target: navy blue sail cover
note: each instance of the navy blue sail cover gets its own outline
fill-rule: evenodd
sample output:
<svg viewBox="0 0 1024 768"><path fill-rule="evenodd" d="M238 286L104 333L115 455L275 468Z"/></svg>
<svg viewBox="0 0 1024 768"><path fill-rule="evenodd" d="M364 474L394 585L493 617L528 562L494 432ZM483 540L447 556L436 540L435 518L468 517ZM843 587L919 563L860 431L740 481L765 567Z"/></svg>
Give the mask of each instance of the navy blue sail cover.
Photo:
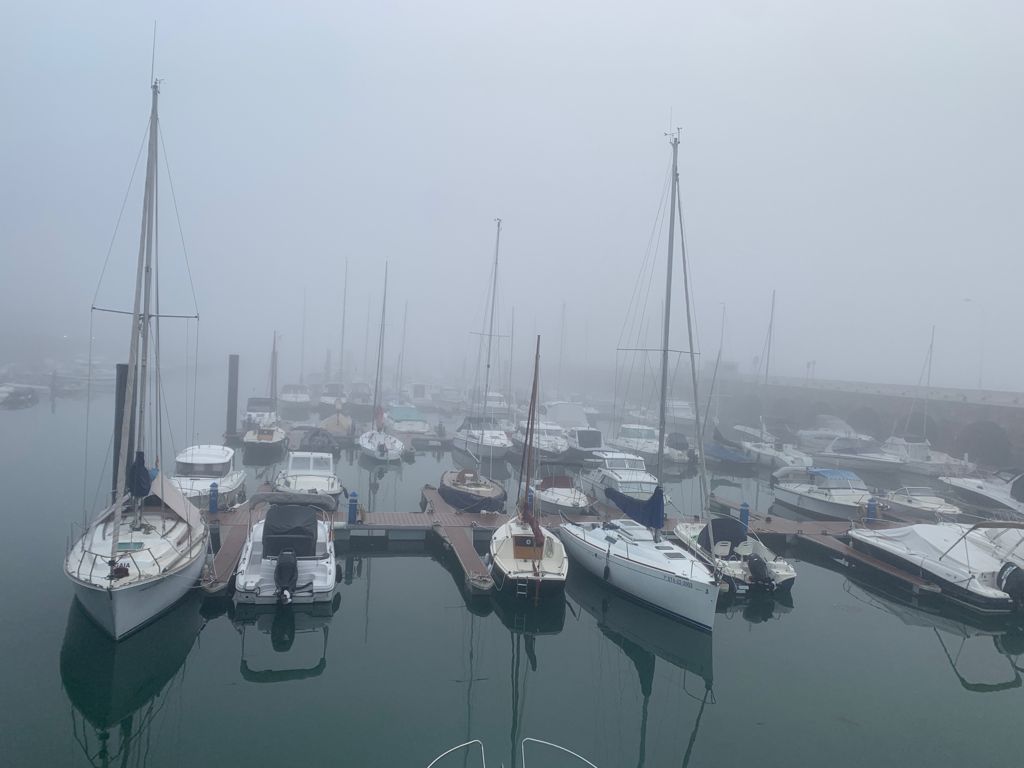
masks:
<svg viewBox="0 0 1024 768"><path fill-rule="evenodd" d="M137 451L133 462L129 468L126 478L128 489L132 497L139 498L144 498L150 493L152 476L145 465L144 453L141 451Z"/></svg>
<svg viewBox="0 0 1024 768"><path fill-rule="evenodd" d="M642 501L622 493L613 488L605 488L605 495L611 501L626 515L637 522L647 527L659 530L665 525L664 494L660 484L648 500Z"/></svg>

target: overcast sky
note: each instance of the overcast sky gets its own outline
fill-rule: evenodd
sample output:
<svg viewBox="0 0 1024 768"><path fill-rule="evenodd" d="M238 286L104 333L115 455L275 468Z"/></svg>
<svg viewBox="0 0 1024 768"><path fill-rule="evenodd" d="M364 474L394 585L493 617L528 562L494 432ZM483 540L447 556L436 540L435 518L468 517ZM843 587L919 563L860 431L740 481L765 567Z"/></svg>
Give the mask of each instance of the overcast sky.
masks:
<svg viewBox="0 0 1024 768"><path fill-rule="evenodd" d="M774 373L801 376L814 358L818 377L915 382L936 324L935 385L976 386L981 371L986 388L1024 389L1021 354L1024 137L1024 7L1018 2L576 2L8 2L0 12L0 324L8 351L18 337L87 335L89 307L148 119L152 21L158 20L156 63L164 141L198 295L203 356L243 352L243 364L265 369L272 330L284 333L282 379L296 378L303 289L308 295L307 369L320 368L327 346L339 350L344 264L349 263L348 359L361 368L369 308L373 356L385 259L390 263L387 357L398 356L403 305L408 302L407 376L435 379L475 363L473 331L481 330L496 216L504 218L499 290L502 332L515 305L517 350L526 350L528 334L542 333L549 380L557 356L562 303L566 303L566 363L613 361L662 197L670 152L665 130L681 126L680 174L698 321L705 356L717 351L720 305L728 307L724 355L748 370L763 346L771 289L778 289ZM141 167L116 240L98 303L129 307L141 202ZM160 183L165 311L190 310L167 176ZM680 289L676 294L672 345L686 346ZM657 281L664 267L664 236L657 244ZM646 314L657 317L663 299L657 289ZM103 329L127 337L112 320Z"/></svg>

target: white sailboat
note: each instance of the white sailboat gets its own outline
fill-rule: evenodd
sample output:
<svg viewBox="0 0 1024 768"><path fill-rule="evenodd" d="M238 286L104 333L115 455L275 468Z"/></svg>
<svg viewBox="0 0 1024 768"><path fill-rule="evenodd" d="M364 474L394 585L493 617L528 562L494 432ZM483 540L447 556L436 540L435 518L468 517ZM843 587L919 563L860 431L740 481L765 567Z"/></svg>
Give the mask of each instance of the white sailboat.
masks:
<svg viewBox="0 0 1024 768"><path fill-rule="evenodd" d="M360 435L358 443L363 456L372 461L388 463L399 461L405 451L405 445L396 437L386 432L384 414L382 404L381 381L383 366L384 331L387 297L387 264L386 264L378 347L378 354L373 401L373 424L370 430Z"/></svg>
<svg viewBox="0 0 1024 768"><path fill-rule="evenodd" d="M661 539L660 530L664 524L664 493L661 482L665 450L664 444L666 417L672 274L678 188L678 136L672 138L672 174L664 323L662 342L657 468L659 483L650 499L642 502L610 488L604 494L633 519L577 524L565 521L558 530L568 552L579 565L635 599L706 631L712 631L719 589L714 573L695 556L676 545ZM691 336L690 349L694 349L689 314L689 296L687 287L687 325ZM702 494L706 499L705 477L701 474ZM701 427L697 422L697 438L700 445ZM696 367L691 364L691 374L696 378ZM694 380L694 401L698 389Z"/></svg>
<svg viewBox="0 0 1024 768"><path fill-rule="evenodd" d="M137 265L132 326L124 394L114 459L116 476L113 503L91 522L66 553L65 572L74 584L76 596L91 618L115 639L121 639L153 620L180 600L197 583L207 554L208 528L199 509L189 502L160 471L153 477L145 465L143 449L146 444L149 341L153 336L157 380L159 376L159 324L153 322L160 301L154 286L158 141L158 81L153 81L149 133L149 145L143 209L143 221ZM134 460L128 465L132 445L135 450ZM155 430L159 461L159 429Z"/></svg>
<svg viewBox="0 0 1024 768"><path fill-rule="evenodd" d="M551 598L562 599L569 564L563 544L551 531L541 526L537 518L538 502L533 484L533 473L536 463L534 437L537 424L538 375L540 339L538 335L531 400L526 432L520 480L521 495L516 504L517 514L495 530L491 537L489 557L492 576L499 592L515 597L537 600Z"/></svg>

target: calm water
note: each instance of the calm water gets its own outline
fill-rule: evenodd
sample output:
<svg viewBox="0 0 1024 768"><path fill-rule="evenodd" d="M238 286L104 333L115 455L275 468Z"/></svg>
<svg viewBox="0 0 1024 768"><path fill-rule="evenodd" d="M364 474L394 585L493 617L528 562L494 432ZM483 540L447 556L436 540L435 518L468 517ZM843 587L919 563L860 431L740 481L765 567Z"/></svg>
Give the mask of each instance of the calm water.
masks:
<svg viewBox="0 0 1024 768"><path fill-rule="evenodd" d="M516 745L526 736L556 741L604 766L871 765L1007 766L1020 764L1024 748L1023 635L978 630L889 601L794 552L799 574L790 605L770 602L724 609L710 638L631 604L579 572L572 575L564 613L516 615L489 601L467 604L445 562L430 553L349 558L334 615L295 615L293 625L266 616L252 623L233 618L225 605L194 600L118 647L102 638L76 608L61 563L71 521L81 518L84 403L61 401L53 414L46 402L26 411L0 412L0 476L5 494L5 554L0 565L6 607L0 616L0 657L4 672L0 713L0 764L14 766L154 766L297 765L424 766L438 753L470 737L487 743L490 765L518 763ZM425 455L382 476L342 459L340 476L378 509L413 509L423 482L434 482L451 458ZM94 400L89 497L93 496L109 439L110 405ZM755 483L718 478L720 494L756 500ZM198 438L215 441L223 422L213 407ZM669 489L681 506L695 494L692 481ZM480 765L459 755L444 765ZM537 759L531 765L569 765Z"/></svg>

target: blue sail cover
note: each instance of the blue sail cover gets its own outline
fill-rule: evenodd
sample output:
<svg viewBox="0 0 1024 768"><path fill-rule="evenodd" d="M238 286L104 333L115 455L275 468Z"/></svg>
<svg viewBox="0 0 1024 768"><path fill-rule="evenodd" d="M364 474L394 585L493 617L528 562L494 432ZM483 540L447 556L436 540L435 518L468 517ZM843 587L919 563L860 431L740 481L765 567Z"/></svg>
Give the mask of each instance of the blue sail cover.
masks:
<svg viewBox="0 0 1024 768"><path fill-rule="evenodd" d="M622 493L612 488L605 488L605 495L611 501L626 515L637 522L647 527L659 530L665 525L664 494L660 484L648 500L642 501Z"/></svg>
<svg viewBox="0 0 1024 768"><path fill-rule="evenodd" d="M128 490L133 497L137 498L141 498L145 497L149 494L151 486L151 476L149 471L145 465L144 455L142 451L138 451L132 464L129 468L126 478Z"/></svg>

